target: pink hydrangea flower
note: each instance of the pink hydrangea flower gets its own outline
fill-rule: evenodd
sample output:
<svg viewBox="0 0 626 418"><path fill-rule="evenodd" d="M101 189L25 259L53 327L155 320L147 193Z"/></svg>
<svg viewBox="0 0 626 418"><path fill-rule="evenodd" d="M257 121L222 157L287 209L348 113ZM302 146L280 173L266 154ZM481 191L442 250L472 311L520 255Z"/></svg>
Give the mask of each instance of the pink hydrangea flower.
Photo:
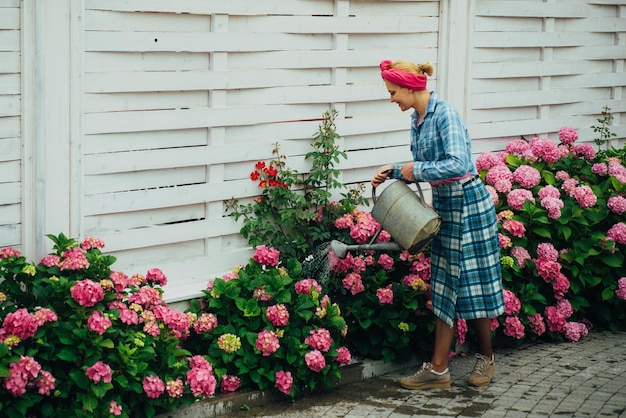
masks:
<svg viewBox="0 0 626 418"><path fill-rule="evenodd" d="M521 210L525 201L529 201L535 203L534 197L531 191L524 189L514 189L508 194L507 199L507 203L512 209L517 210Z"/></svg>
<svg viewBox="0 0 626 418"><path fill-rule="evenodd" d="M483 170L488 170L495 166L503 165L502 161L494 154L490 152L486 151L481 153L476 160L476 167L479 172Z"/></svg>
<svg viewBox="0 0 626 418"><path fill-rule="evenodd" d="M504 249L508 248L512 246L512 242L511 238L507 236L500 233L499 232L498 236L500 247L500 248Z"/></svg>
<svg viewBox="0 0 626 418"><path fill-rule="evenodd" d="M507 144L505 148L505 152L509 154L513 154L519 156L523 156L529 151L530 147L528 142L522 139L518 139L511 141Z"/></svg>
<svg viewBox="0 0 626 418"><path fill-rule="evenodd" d="M46 256L41 259L40 263L46 266L47 267L51 267L55 266L60 267L61 265L61 258L57 255L51 254Z"/></svg>
<svg viewBox="0 0 626 418"><path fill-rule="evenodd" d="M565 299L560 299L557 303L556 307L563 315L566 319L570 317L573 313L573 309L569 301Z"/></svg>
<svg viewBox="0 0 626 418"><path fill-rule="evenodd" d="M22 355L18 361L9 364L9 375L4 378L4 386L7 391L16 397L24 395L26 392L26 388L39 376L41 369L41 365L32 357Z"/></svg>
<svg viewBox="0 0 626 418"><path fill-rule="evenodd" d="M525 227L523 223L519 221L511 219L512 220L505 220L502 225L502 228L513 236L523 238L526 231Z"/></svg>
<svg viewBox="0 0 626 418"><path fill-rule="evenodd" d="M591 144L587 143L582 143L584 144L578 144L574 146L572 152L573 150L574 155L578 157L581 157L588 161L592 161L594 159L595 155L595 150Z"/></svg>
<svg viewBox="0 0 626 418"><path fill-rule="evenodd" d="M541 314L537 313L533 315L528 315L529 323L530 328L531 328L536 335L541 336L546 330L545 323Z"/></svg>
<svg viewBox="0 0 626 418"><path fill-rule="evenodd" d="M184 393L184 385L183 381L179 378L174 380L170 380L166 382L165 387L166 392L170 398L181 398Z"/></svg>
<svg viewBox="0 0 626 418"><path fill-rule="evenodd" d="M231 375L224 374L222 377L221 390L222 393L226 393L233 392L237 391L241 386L241 381L239 377Z"/></svg>
<svg viewBox="0 0 626 418"><path fill-rule="evenodd" d="M592 170L591 168L592 173L596 174L597 175L604 176L608 174L608 167L606 163L596 163L592 165Z"/></svg>
<svg viewBox="0 0 626 418"><path fill-rule="evenodd" d="M607 239L623 245L626 244L626 223L620 222L615 224L608 230L607 235Z"/></svg>
<svg viewBox="0 0 626 418"><path fill-rule="evenodd" d="M615 292L616 296L620 299L622 300L626 300L626 277L623 277L618 280L618 287Z"/></svg>
<svg viewBox="0 0 626 418"><path fill-rule="evenodd" d="M454 335L457 344L464 344L466 340L466 334L467 336L468 329L467 320L458 318L455 320Z"/></svg>
<svg viewBox="0 0 626 418"><path fill-rule="evenodd" d="M299 281L295 283L295 290L297 294L302 294L306 295L310 294L313 289L318 294L322 292L322 288L321 287L316 280L310 278L308 279L304 279Z"/></svg>
<svg viewBox="0 0 626 418"><path fill-rule="evenodd" d="M319 350L323 352L327 352L330 348L332 344L332 339L329 331L323 327L319 329L314 329L309 332L309 336L305 339L305 343L314 349Z"/></svg>
<svg viewBox="0 0 626 418"><path fill-rule="evenodd" d="M26 308L20 308L14 312L8 313L5 318L2 328L6 335L13 335L17 337L22 341L35 335L40 324L39 319L34 315L29 313Z"/></svg>
<svg viewBox="0 0 626 418"><path fill-rule="evenodd" d="M552 219L556 219L560 218L561 214L561 210L564 206L564 202L559 198L549 196L541 199L540 203L548 212L548 217Z"/></svg>
<svg viewBox="0 0 626 418"><path fill-rule="evenodd" d="M513 338L520 339L524 336L525 330L524 326L520 321L519 317L515 316L507 316L504 321L504 334Z"/></svg>
<svg viewBox="0 0 626 418"><path fill-rule="evenodd" d="M499 197L498 193L494 187L490 185L485 185L485 186L491 197L494 204L494 205L498 205L499 201Z"/></svg>
<svg viewBox="0 0 626 418"><path fill-rule="evenodd" d="M552 284L553 285L554 297L557 299L561 299L566 294L570 287L570 283L568 278L563 274L559 273Z"/></svg>
<svg viewBox="0 0 626 418"><path fill-rule="evenodd" d="M513 248L512 247L510 254L516 259L518 267L520 268L524 268L526 263L526 261L531 259L531 257L529 253L526 249L522 247L517 246Z"/></svg>
<svg viewBox="0 0 626 418"><path fill-rule="evenodd" d="M538 244L537 248L537 252L538 258L545 259L551 261L558 261L559 253L551 242L546 242Z"/></svg>
<svg viewBox="0 0 626 418"><path fill-rule="evenodd" d="M543 199L547 197L557 198L561 197L559 189L551 185L546 185L539 190L537 194L540 199Z"/></svg>
<svg viewBox="0 0 626 418"><path fill-rule="evenodd" d="M427 286L425 282L422 278L415 274L410 274L408 275L407 275L403 278L402 283L410 287L414 290L421 292L423 292L427 290Z"/></svg>
<svg viewBox="0 0 626 418"><path fill-rule="evenodd" d="M348 348L344 346L337 348L337 354L336 361L341 364L346 365L351 363L351 354Z"/></svg>
<svg viewBox="0 0 626 418"><path fill-rule="evenodd" d="M576 199L580 207L584 209L592 207L597 203L597 198L590 187L585 185L586 186L579 186L574 188L571 192L571 196Z"/></svg>
<svg viewBox="0 0 626 418"><path fill-rule="evenodd" d="M280 252L278 250L264 246L265 245L261 245L255 248L255 252L252 259L260 264L270 267L278 266Z"/></svg>
<svg viewBox="0 0 626 418"><path fill-rule="evenodd" d="M524 189L530 189L536 186L540 183L541 179L541 175L539 171L533 167L526 165L521 165L514 171L513 176L513 180L520 184Z"/></svg>
<svg viewBox="0 0 626 418"><path fill-rule="evenodd" d="M548 326L549 331L561 333L565 330L566 319L562 312L561 312L554 306L549 306L545 308L544 316Z"/></svg>
<svg viewBox="0 0 626 418"><path fill-rule="evenodd" d="M507 179L498 179L493 186L494 188L498 193L507 194L511 191L513 186L512 182Z"/></svg>
<svg viewBox="0 0 626 418"><path fill-rule="evenodd" d="M86 374L94 383L98 383L101 381L105 383L110 383L112 379L112 372L110 366L105 363L101 361L97 361L94 365L86 369Z"/></svg>
<svg viewBox="0 0 626 418"><path fill-rule="evenodd" d="M218 323L217 317L214 314L205 312L194 322L193 327L197 334L207 333L210 332L217 327Z"/></svg>
<svg viewBox="0 0 626 418"><path fill-rule="evenodd" d="M490 329L493 331L497 330L500 326L500 324L498 320L498 318L490 318Z"/></svg>
<svg viewBox="0 0 626 418"><path fill-rule="evenodd" d="M513 292L504 288L503 292L505 307L505 313L508 315L515 315L519 313L521 308L521 302Z"/></svg>
<svg viewBox="0 0 626 418"><path fill-rule="evenodd" d="M386 286L387 287L377 289L376 294L376 295L378 299L381 304L392 304L393 302L393 295L392 284L390 284Z"/></svg>
<svg viewBox="0 0 626 418"><path fill-rule="evenodd" d="M100 334L98 335L103 335L106 331L106 330L112 326L112 323L108 316L104 315L99 311L94 311L89 318L87 322L88 328L90 331Z"/></svg>
<svg viewBox="0 0 626 418"><path fill-rule="evenodd" d="M19 251L11 247L7 247L7 248L0 249L0 259L6 258L7 259L14 257L18 258L21 256L20 255Z"/></svg>
<svg viewBox="0 0 626 418"><path fill-rule="evenodd" d="M256 341L256 348L261 352L263 356L269 356L274 353L279 349L280 345L277 335L273 331L266 330L259 332Z"/></svg>
<svg viewBox="0 0 626 418"><path fill-rule="evenodd" d="M309 352L305 356L305 360L307 367L311 370L315 372L319 372L324 369L326 365L325 358L319 350L314 350Z"/></svg>
<svg viewBox="0 0 626 418"><path fill-rule="evenodd" d="M292 377L291 372L282 370L275 373L275 387L281 392L287 395L289 395L292 389L293 381Z"/></svg>
<svg viewBox="0 0 626 418"><path fill-rule="evenodd" d="M546 139L535 137L530 140L529 143L532 153L539 158L546 162L551 163L559 161L562 158L561 153L556 142Z"/></svg>
<svg viewBox="0 0 626 418"><path fill-rule="evenodd" d="M380 265L384 268L382 269L388 270L392 269L394 264L394 258L384 253L379 256L378 263Z"/></svg>
<svg viewBox="0 0 626 418"><path fill-rule="evenodd" d="M352 273L348 273L342 281L343 287L348 290L349 290L352 295L355 295L365 290L362 280L361 274L354 272L350 272Z"/></svg>
<svg viewBox="0 0 626 418"><path fill-rule="evenodd" d="M63 260L61 261L60 270L76 270L85 269L89 267L89 263L84 254L86 252L82 248L77 247L66 250L63 254Z"/></svg>
<svg viewBox="0 0 626 418"><path fill-rule="evenodd" d="M565 126L566 127L563 127L558 131L559 139L562 144L571 144L577 140L578 138L578 134L576 130L574 128Z"/></svg>
<svg viewBox="0 0 626 418"><path fill-rule="evenodd" d="M487 173L485 179L487 184L494 185L501 180L506 180L509 182L513 182L513 174L509 168L505 165L498 165L491 168Z"/></svg>
<svg viewBox="0 0 626 418"><path fill-rule="evenodd" d="M164 393L165 389L165 385L161 379L157 376L153 375L149 375L144 378L142 382L143 389L147 396L154 399L158 398L160 395Z"/></svg>
<svg viewBox="0 0 626 418"><path fill-rule="evenodd" d="M289 320L289 313L287 309L284 304L279 304L270 306L266 309L266 317L274 326L279 327L283 327L287 325Z"/></svg>
<svg viewBox="0 0 626 418"><path fill-rule="evenodd" d="M619 196L612 196L608 199L607 203L607 207L614 213L621 215L626 212L626 197L617 195Z"/></svg>
<svg viewBox="0 0 626 418"><path fill-rule="evenodd" d="M166 275L159 269L157 268L153 268L149 270L148 271L146 275L146 279L148 282L155 283L161 286L162 287L166 285L167 283L167 279Z"/></svg>
<svg viewBox="0 0 626 418"><path fill-rule="evenodd" d="M588 330L585 324L580 322L567 322L564 327L565 335L568 340L575 342L579 341L580 338L584 338L588 334Z"/></svg>
<svg viewBox="0 0 626 418"><path fill-rule="evenodd" d="M100 284L89 279L85 279L77 282L71 287L70 292L73 299L81 306L90 307L103 300L104 296L104 291Z"/></svg>
<svg viewBox="0 0 626 418"><path fill-rule="evenodd" d="M200 367L194 367L186 373L187 382L194 396L200 396L209 397L214 395L217 384L217 380L214 375L212 368Z"/></svg>
<svg viewBox="0 0 626 418"><path fill-rule="evenodd" d="M114 416L119 416L121 415L123 411L123 407L122 406L117 404L116 400L111 400L109 404L109 413L113 415Z"/></svg>

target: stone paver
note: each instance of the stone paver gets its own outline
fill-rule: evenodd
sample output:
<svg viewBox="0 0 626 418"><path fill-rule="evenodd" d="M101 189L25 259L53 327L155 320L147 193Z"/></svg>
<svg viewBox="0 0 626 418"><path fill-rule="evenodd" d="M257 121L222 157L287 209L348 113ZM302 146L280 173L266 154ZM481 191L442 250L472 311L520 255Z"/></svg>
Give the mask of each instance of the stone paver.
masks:
<svg viewBox="0 0 626 418"><path fill-rule="evenodd" d="M291 402L277 401L245 410L228 412L228 417L303 418L379 418L458 417L626 417L626 333L593 332L580 342L540 343L514 348L498 349L496 355L497 375L490 386L479 388L469 387L466 382L474 363L473 355L453 357L450 365L452 384L450 388L413 391L401 388L397 382L400 377L413 372L414 368L386 374L359 382L341 385L329 393L314 395Z"/></svg>

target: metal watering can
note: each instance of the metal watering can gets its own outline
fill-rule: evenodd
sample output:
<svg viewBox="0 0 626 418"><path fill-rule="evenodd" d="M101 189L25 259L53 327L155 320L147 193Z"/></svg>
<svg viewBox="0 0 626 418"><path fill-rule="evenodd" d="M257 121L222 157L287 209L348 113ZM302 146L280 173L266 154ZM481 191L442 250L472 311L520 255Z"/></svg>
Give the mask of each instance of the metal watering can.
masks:
<svg viewBox="0 0 626 418"><path fill-rule="evenodd" d="M441 228L441 217L429 206L425 202L421 188L417 182L416 184L419 197L404 181L396 180L386 187L377 199L374 187L372 191L372 198L374 205L371 213L373 218L380 224L382 229L388 231L395 242L379 243L373 243L380 231L373 237L370 244L347 245L336 240L331 242L330 247L338 258L345 258L348 251L368 250L397 251L405 250L412 254L416 254L429 244Z"/></svg>

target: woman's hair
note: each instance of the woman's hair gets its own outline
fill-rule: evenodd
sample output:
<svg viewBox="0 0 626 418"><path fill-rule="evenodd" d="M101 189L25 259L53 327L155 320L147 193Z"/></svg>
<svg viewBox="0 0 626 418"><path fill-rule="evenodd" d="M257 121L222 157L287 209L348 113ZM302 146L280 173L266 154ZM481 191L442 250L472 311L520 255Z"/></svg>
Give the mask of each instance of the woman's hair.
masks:
<svg viewBox="0 0 626 418"><path fill-rule="evenodd" d="M430 76L434 73L434 68L433 64L428 61L418 65L410 61L404 60L396 60L391 66L392 69L396 69L415 74L424 74Z"/></svg>

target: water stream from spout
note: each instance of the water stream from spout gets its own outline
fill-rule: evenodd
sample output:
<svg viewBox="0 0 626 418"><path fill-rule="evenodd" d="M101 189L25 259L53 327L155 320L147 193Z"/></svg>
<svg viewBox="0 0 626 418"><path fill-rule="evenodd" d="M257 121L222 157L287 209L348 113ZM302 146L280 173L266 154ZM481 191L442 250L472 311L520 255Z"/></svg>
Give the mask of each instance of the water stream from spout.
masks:
<svg viewBox="0 0 626 418"><path fill-rule="evenodd" d="M329 279L331 270L330 265L330 261L328 256L331 250L331 242L326 242L315 247L302 263L302 271L305 277L317 280L320 284L324 283Z"/></svg>

